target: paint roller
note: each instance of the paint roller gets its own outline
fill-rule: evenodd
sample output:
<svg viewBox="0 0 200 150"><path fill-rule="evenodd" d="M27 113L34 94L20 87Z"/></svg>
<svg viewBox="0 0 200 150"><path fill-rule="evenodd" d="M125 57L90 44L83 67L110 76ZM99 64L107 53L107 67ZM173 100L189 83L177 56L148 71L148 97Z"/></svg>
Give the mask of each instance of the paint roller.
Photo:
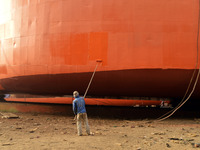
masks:
<svg viewBox="0 0 200 150"><path fill-rule="evenodd" d="M97 63L93 73L90 80L84 95L83 98L85 98L91 84L93 80L94 76L96 72L96 70L99 64L103 62L102 61L101 59L97 59L96 62ZM74 120L76 120L77 116L75 114Z"/></svg>

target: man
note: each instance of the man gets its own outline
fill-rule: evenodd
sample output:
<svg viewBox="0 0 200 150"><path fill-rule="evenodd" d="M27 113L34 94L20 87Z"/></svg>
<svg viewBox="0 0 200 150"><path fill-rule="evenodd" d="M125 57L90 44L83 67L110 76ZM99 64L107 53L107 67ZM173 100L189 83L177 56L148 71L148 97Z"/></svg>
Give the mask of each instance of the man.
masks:
<svg viewBox="0 0 200 150"><path fill-rule="evenodd" d="M77 118L76 117L77 121L77 125L78 135L80 136L82 135L82 131L81 122L82 121L84 122L86 127L86 131L89 136L90 132L90 129L88 124L88 120L85 106L85 102L83 97L79 97L79 93L76 91L73 92L73 96L75 99L73 101L73 111Z"/></svg>

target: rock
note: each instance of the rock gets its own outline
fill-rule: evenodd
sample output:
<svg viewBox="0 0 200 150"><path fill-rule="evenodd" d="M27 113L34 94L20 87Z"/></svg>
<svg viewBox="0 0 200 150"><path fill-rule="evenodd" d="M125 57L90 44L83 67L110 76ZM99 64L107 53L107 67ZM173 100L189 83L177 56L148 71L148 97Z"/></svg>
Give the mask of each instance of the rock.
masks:
<svg viewBox="0 0 200 150"><path fill-rule="evenodd" d="M150 133L153 135L165 135L167 133L163 132L158 132L160 133Z"/></svg>
<svg viewBox="0 0 200 150"><path fill-rule="evenodd" d="M147 127L155 128L155 126L149 124Z"/></svg>
<svg viewBox="0 0 200 150"><path fill-rule="evenodd" d="M171 140L182 140L184 139L176 138L168 138Z"/></svg>
<svg viewBox="0 0 200 150"><path fill-rule="evenodd" d="M12 143L3 143L2 146L6 146L13 145Z"/></svg>
<svg viewBox="0 0 200 150"><path fill-rule="evenodd" d="M116 145L121 146L123 145L120 143L115 143Z"/></svg>
<svg viewBox="0 0 200 150"><path fill-rule="evenodd" d="M39 123L35 123L32 125L37 126L42 125Z"/></svg>
<svg viewBox="0 0 200 150"><path fill-rule="evenodd" d="M16 119L20 117L12 113L0 113L1 114L3 119Z"/></svg>
<svg viewBox="0 0 200 150"><path fill-rule="evenodd" d="M200 143L192 143L193 147L198 148L196 147L200 147Z"/></svg>
<svg viewBox="0 0 200 150"><path fill-rule="evenodd" d="M95 134L101 134L101 132L97 131L96 130Z"/></svg>
<svg viewBox="0 0 200 150"><path fill-rule="evenodd" d="M61 132L61 134L67 134L67 132Z"/></svg>
<svg viewBox="0 0 200 150"><path fill-rule="evenodd" d="M195 140L193 139L187 139L186 141L190 142Z"/></svg>
<svg viewBox="0 0 200 150"><path fill-rule="evenodd" d="M126 143L128 143L127 139L125 142Z"/></svg>
<svg viewBox="0 0 200 150"><path fill-rule="evenodd" d="M169 149L171 146L167 143L166 144L166 145Z"/></svg>
<svg viewBox="0 0 200 150"><path fill-rule="evenodd" d="M200 135L194 134L189 134L190 137L198 137Z"/></svg>
<svg viewBox="0 0 200 150"><path fill-rule="evenodd" d="M179 141L173 141L173 143L179 144Z"/></svg>
<svg viewBox="0 0 200 150"><path fill-rule="evenodd" d="M31 130L30 129L29 133L33 133L39 128L36 128Z"/></svg>

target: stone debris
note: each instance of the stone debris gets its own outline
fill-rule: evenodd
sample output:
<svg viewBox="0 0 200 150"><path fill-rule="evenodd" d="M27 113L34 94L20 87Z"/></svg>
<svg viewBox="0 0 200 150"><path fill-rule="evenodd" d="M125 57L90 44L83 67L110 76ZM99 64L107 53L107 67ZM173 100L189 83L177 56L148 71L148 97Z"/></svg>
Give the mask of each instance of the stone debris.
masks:
<svg viewBox="0 0 200 150"><path fill-rule="evenodd" d="M2 113L1 111L0 115L1 114L3 119L16 119L20 117L12 113Z"/></svg>
<svg viewBox="0 0 200 150"><path fill-rule="evenodd" d="M33 133L39 128L34 128L36 129L32 129L28 132L30 133Z"/></svg>
<svg viewBox="0 0 200 150"><path fill-rule="evenodd" d="M167 143L166 144L166 145L169 149L171 146Z"/></svg>
<svg viewBox="0 0 200 150"><path fill-rule="evenodd" d="M126 134L121 137L128 137Z"/></svg>
<svg viewBox="0 0 200 150"><path fill-rule="evenodd" d="M3 143L2 146L6 146L13 145L13 143Z"/></svg>
<svg viewBox="0 0 200 150"><path fill-rule="evenodd" d="M123 145L120 143L115 143L116 145L121 146Z"/></svg>
<svg viewBox="0 0 200 150"><path fill-rule="evenodd" d="M155 128L155 126L151 125L150 123L147 127Z"/></svg>
<svg viewBox="0 0 200 150"><path fill-rule="evenodd" d="M194 141L194 139L187 139L185 140L189 142Z"/></svg>
<svg viewBox="0 0 200 150"><path fill-rule="evenodd" d="M184 139L176 138L169 138L169 140L182 140Z"/></svg>
<svg viewBox="0 0 200 150"><path fill-rule="evenodd" d="M37 126L42 125L39 123L35 123L32 125Z"/></svg>
<svg viewBox="0 0 200 150"><path fill-rule="evenodd" d="M200 135L189 133L188 135L191 137L198 137Z"/></svg>
<svg viewBox="0 0 200 150"><path fill-rule="evenodd" d="M194 148L200 147L200 143L190 143L192 144Z"/></svg>
<svg viewBox="0 0 200 150"><path fill-rule="evenodd" d="M40 138L40 136L35 136L37 137L30 137L30 139Z"/></svg>
<svg viewBox="0 0 200 150"><path fill-rule="evenodd" d="M137 127L144 127L144 125L137 125Z"/></svg>
<svg viewBox="0 0 200 150"><path fill-rule="evenodd" d="M182 144L186 145L191 144L195 144L190 142L194 141L194 139L189 139L175 138L169 138L169 140L170 140L174 143L178 144Z"/></svg>
<svg viewBox="0 0 200 150"><path fill-rule="evenodd" d="M163 132L158 132L160 133L150 133L153 135L165 135L167 133Z"/></svg>
<svg viewBox="0 0 200 150"><path fill-rule="evenodd" d="M103 135L102 134L102 133L98 131L96 131L95 134Z"/></svg>

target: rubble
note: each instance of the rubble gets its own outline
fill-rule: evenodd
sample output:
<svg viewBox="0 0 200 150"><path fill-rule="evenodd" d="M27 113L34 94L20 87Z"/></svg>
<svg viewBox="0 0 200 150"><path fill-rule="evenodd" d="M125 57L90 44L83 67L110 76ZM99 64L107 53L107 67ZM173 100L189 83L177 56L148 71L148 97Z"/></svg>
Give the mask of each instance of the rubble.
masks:
<svg viewBox="0 0 200 150"><path fill-rule="evenodd" d="M2 113L1 111L0 115L1 114L3 119L16 119L20 117L12 113Z"/></svg>

